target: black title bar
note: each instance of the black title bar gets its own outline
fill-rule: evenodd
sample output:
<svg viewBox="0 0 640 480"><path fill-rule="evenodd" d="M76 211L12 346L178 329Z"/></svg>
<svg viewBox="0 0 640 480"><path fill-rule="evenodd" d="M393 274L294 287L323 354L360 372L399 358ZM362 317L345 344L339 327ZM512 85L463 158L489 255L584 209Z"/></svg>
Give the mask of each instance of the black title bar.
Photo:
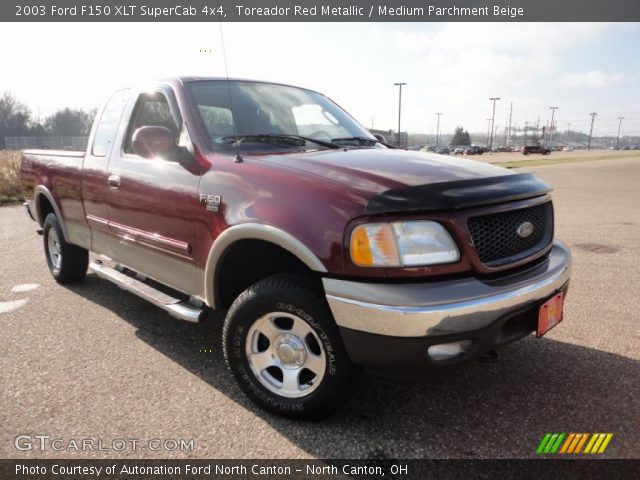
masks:
<svg viewBox="0 0 640 480"><path fill-rule="evenodd" d="M0 21L5 22L165 22L333 22L508 22L517 21L540 22L629 22L640 21L640 1L636 0L453 0L420 1L416 0L405 0L401 2L393 0L174 0L106 0L89 2L78 0L3 0L0 4Z"/></svg>
<svg viewBox="0 0 640 480"><path fill-rule="evenodd" d="M19 460L0 460L0 477L4 480L140 480L252 480L330 480L334 479L361 480L465 479L558 478L563 480L600 478L625 479L636 479L640 460L589 460L583 459L561 460L545 458L526 460L394 460L386 459L354 460L187 460L80 460Z"/></svg>

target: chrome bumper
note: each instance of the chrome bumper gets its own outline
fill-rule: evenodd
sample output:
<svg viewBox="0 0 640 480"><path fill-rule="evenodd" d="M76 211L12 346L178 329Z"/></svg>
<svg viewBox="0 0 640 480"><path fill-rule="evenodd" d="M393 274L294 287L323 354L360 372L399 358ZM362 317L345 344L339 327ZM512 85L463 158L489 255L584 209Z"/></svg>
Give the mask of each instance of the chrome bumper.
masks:
<svg viewBox="0 0 640 480"><path fill-rule="evenodd" d="M571 256L569 249L561 242L555 241L547 260L526 270L491 280L469 278L417 284L381 284L347 281L327 278L322 279L327 299L338 327L374 334L396 337L426 337L455 334L474 331L484 328L501 318L527 305L546 299L566 285L570 278Z"/></svg>

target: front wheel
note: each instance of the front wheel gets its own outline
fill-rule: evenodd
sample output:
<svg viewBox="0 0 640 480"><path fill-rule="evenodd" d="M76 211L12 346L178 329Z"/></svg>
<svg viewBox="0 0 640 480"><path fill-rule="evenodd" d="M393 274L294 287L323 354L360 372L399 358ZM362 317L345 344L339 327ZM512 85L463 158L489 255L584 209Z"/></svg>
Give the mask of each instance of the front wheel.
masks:
<svg viewBox="0 0 640 480"><path fill-rule="evenodd" d="M223 329L223 348L226 361L240 387L249 398L264 409L282 416L301 419L314 419L328 415L338 408L346 399L354 369L342 343L340 335L319 285L305 276L281 275L265 279L251 286L237 298L228 312Z"/></svg>
<svg viewBox="0 0 640 480"><path fill-rule="evenodd" d="M43 226L43 232L44 248L49 269L52 275L58 283L64 284L75 283L83 280L86 275L88 266L88 251L81 247L69 243L65 240L60 223L56 215L52 213L45 218Z"/></svg>

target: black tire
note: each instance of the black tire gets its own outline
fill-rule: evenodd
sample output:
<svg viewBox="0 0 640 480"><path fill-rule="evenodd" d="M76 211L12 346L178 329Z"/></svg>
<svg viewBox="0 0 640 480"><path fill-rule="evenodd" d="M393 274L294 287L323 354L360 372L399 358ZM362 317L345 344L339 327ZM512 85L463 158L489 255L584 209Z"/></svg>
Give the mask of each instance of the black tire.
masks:
<svg viewBox="0 0 640 480"><path fill-rule="evenodd" d="M247 289L234 301L225 319L222 336L224 356L228 366L242 390L255 403L264 409L277 415L292 418L310 420L325 417L339 408L348 397L356 370L351 362L345 349L337 326L324 297L321 285L312 278L301 275L277 275L258 282ZM272 317L280 314L297 318L290 328L293 333L298 320L313 332L303 338L305 363L300 367L271 366L261 371L262 375L255 373L255 366L250 363L247 352L257 333L260 341L268 340L264 351L276 362L281 362L281 351L277 348L278 340L269 339L256 329L266 317L273 327ZM283 378L287 370L297 371L296 386L303 383L303 376L314 372L304 370L309 358L315 349L325 368L322 377L315 377L309 382L311 391L300 398L294 398L274 392L278 387L272 385L265 379L265 375L273 381L279 371ZM282 320L288 322L289 318L275 318L276 322ZM277 338L283 338L278 326L275 331L280 334ZM283 379L281 387L285 387Z"/></svg>
<svg viewBox="0 0 640 480"><path fill-rule="evenodd" d="M45 219L43 226L43 236L45 255L50 272L56 281L61 284L68 284L80 282L85 278L87 272L89 256L87 250L81 247L66 242L58 219L55 214L49 213Z"/></svg>

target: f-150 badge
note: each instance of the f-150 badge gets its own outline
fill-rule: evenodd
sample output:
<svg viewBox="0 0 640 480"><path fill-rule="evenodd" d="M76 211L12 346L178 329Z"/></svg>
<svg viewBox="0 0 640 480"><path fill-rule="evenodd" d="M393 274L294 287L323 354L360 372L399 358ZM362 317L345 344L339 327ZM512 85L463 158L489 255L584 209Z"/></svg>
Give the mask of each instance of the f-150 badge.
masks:
<svg viewBox="0 0 640 480"><path fill-rule="evenodd" d="M221 202L221 196L219 195L204 194L200 194L200 202L205 204L207 210L211 211L218 212Z"/></svg>

